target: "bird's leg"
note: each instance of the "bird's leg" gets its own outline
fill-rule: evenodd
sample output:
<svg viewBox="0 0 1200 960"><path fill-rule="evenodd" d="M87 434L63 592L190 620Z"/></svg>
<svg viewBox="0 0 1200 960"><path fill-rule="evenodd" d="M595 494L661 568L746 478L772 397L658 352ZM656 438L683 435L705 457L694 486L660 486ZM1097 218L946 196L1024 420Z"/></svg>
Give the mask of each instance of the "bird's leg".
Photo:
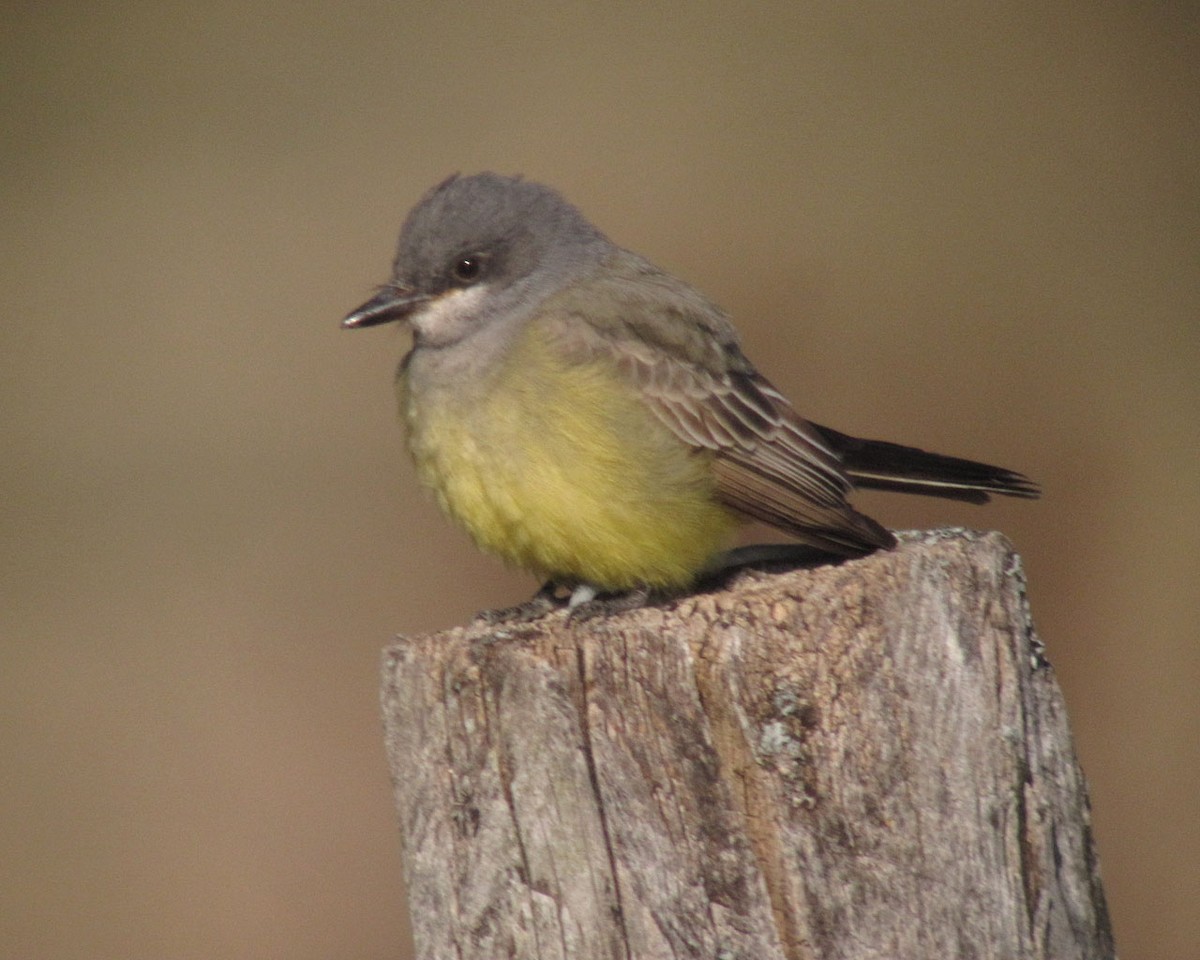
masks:
<svg viewBox="0 0 1200 960"><path fill-rule="evenodd" d="M482 611L474 617L476 623L495 625L530 622L565 606L571 621L578 622L620 613L663 602L678 596L679 592L670 592L639 586L623 592L603 593L593 584L552 581L546 582L529 600L511 607ZM572 592L568 594L559 593L568 589Z"/></svg>
<svg viewBox="0 0 1200 960"><path fill-rule="evenodd" d="M568 601L558 595L559 585L556 581L550 580L545 583L530 599L514 606L493 610L482 611L475 616L475 622L491 625L528 622L539 618L552 611L565 605Z"/></svg>
<svg viewBox="0 0 1200 960"><path fill-rule="evenodd" d="M599 593L592 585L580 585L573 593L569 602L568 619L574 622L580 622L636 609L659 602L668 598L667 594L642 586L618 593Z"/></svg>
<svg viewBox="0 0 1200 960"><path fill-rule="evenodd" d="M574 588L569 597L567 603L568 609L572 610L581 605L589 603L595 599L599 594L599 590L593 585L585 583L581 583Z"/></svg>

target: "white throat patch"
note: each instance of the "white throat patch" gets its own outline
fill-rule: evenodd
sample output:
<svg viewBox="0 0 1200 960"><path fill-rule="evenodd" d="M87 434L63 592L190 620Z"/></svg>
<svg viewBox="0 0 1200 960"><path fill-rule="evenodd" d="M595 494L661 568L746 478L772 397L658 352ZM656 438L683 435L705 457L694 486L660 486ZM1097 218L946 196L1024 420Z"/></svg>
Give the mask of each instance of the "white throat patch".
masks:
<svg viewBox="0 0 1200 960"><path fill-rule="evenodd" d="M411 324L422 340L432 345L444 345L458 340L472 328L478 325L482 307L489 294L488 284L480 284L472 287L449 290L427 303L410 318Z"/></svg>

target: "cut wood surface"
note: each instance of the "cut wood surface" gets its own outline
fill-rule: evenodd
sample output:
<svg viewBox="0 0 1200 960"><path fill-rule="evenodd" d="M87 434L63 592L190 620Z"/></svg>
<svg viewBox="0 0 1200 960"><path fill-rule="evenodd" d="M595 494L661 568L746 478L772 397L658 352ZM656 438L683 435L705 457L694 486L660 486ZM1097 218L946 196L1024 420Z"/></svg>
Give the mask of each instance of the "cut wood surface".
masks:
<svg viewBox="0 0 1200 960"><path fill-rule="evenodd" d="M1106 958L1114 954L1091 831L1086 788L1074 755L1063 700L1029 617L1019 559L1003 536L955 530L908 535L896 549L838 565L778 574L743 573L729 589L576 624L560 612L517 627L475 626L403 638L386 652L383 702L416 945L420 960L690 958L762 960L816 958Z"/></svg>

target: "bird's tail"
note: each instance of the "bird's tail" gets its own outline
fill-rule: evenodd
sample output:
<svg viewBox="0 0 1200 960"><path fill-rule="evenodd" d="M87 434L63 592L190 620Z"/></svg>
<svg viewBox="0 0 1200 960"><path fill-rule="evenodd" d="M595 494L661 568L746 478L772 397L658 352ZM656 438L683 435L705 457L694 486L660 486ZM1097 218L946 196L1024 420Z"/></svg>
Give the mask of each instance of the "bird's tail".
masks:
<svg viewBox="0 0 1200 960"><path fill-rule="evenodd" d="M881 441L858 439L817 424L812 425L841 459L843 469L857 487L906 492L982 504L988 502L992 494L1036 499L1040 494L1039 486L1020 473L983 463L928 452L912 447Z"/></svg>

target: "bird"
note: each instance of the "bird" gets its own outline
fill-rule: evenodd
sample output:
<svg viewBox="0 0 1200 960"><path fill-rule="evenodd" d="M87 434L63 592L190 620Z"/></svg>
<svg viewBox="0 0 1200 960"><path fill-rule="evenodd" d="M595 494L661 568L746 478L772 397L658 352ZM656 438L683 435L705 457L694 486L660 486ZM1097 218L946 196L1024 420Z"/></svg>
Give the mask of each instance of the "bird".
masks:
<svg viewBox="0 0 1200 960"><path fill-rule="evenodd" d="M1039 486L1016 471L889 442L857 438L809 421L746 358L730 316L698 289L610 240L554 188L517 176L484 173L450 176L425 193L403 221L390 279L341 322L348 330L397 321L410 327L413 343L396 372L398 402L417 476L443 509L484 551L545 580L545 586L513 616L534 616L563 603L582 612L608 602L639 604L651 597L683 595L732 554L725 549L739 524L756 519L790 536L798 552L837 562L895 546L895 534L849 504L854 488L874 488L985 504L993 494L1037 498Z"/></svg>

